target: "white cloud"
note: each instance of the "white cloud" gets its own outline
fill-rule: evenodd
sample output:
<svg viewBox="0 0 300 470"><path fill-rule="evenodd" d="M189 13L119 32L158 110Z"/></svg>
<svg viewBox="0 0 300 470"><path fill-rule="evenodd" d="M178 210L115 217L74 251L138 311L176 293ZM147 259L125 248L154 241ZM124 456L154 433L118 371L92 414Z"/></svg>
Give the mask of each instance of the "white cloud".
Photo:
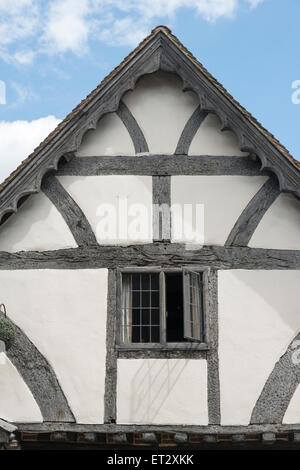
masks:
<svg viewBox="0 0 300 470"><path fill-rule="evenodd" d="M238 6L238 0L199 0L194 3L196 3L196 7L199 13L208 21L214 21L222 17L232 17L236 10Z"/></svg>
<svg viewBox="0 0 300 470"><path fill-rule="evenodd" d="M76 0L54 0L50 5L50 9L42 38L42 40L46 42L46 47L50 48L50 52L65 52L69 50L75 53L80 54L86 51L90 27L89 23L87 20L86 16L89 11L89 0L82 0L79 2Z"/></svg>
<svg viewBox="0 0 300 470"><path fill-rule="evenodd" d="M27 37L35 35L38 28L39 12L37 3L32 0L0 0L0 45L4 45L9 44Z"/></svg>
<svg viewBox="0 0 300 470"><path fill-rule="evenodd" d="M251 8L255 8L259 5L258 4L263 2L265 0L248 0L248 1L250 4Z"/></svg>
<svg viewBox="0 0 300 470"><path fill-rule="evenodd" d="M233 18L242 4L251 8L257 7L263 0L96 0L48 0L40 3L35 0L0 0L0 58L7 61L14 61L20 64L30 64L38 53L58 54L70 52L80 55L88 52L89 39L98 40L111 45L136 45L150 30L155 24L173 22L180 9L189 9L209 22L214 22L221 18ZM31 49L23 45L23 39L31 39ZM12 53L11 48L16 48Z"/></svg>
<svg viewBox="0 0 300 470"><path fill-rule="evenodd" d="M16 107L30 100L37 99L37 95L31 90L31 88L25 86L19 83L15 82L11 82L11 87L14 91L15 92L16 98L13 103L13 104L9 105L12 107Z"/></svg>
<svg viewBox="0 0 300 470"><path fill-rule="evenodd" d="M31 64L34 60L36 54L34 51L30 50L25 51L23 50L19 50L21 51L17 51L14 56L15 61L21 64Z"/></svg>
<svg viewBox="0 0 300 470"><path fill-rule="evenodd" d="M135 21L130 17L126 17L119 20L115 20L112 25L107 28L102 29L99 36L100 40L110 45L127 45L134 46L138 44L143 38L149 34L149 31L147 27L144 23L137 25Z"/></svg>
<svg viewBox="0 0 300 470"><path fill-rule="evenodd" d="M32 152L49 133L59 124L60 120L55 117L50 115L33 121L16 121L12 122L0 121L0 181L3 181L11 172L15 170L20 163Z"/></svg>

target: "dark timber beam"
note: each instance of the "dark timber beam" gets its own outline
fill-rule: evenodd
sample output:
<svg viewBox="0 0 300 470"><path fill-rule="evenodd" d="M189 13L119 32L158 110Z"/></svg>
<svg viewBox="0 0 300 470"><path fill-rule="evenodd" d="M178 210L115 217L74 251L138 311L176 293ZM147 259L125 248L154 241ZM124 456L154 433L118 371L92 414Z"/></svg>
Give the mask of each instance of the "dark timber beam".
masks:
<svg viewBox="0 0 300 470"><path fill-rule="evenodd" d="M56 431L75 432L83 432L116 433L120 432L129 433L134 432L138 433L149 432L166 432L170 433L183 432L194 434L230 434L234 435L249 434L258 434L264 432L289 433L290 432L300 432L300 425L282 425L280 424L236 426L206 425L199 426L195 425L135 425L99 424L55 423L18 423L18 430L32 432L52 432Z"/></svg>
<svg viewBox="0 0 300 470"><path fill-rule="evenodd" d="M108 79L73 111L72 118L66 119L36 151L2 188L0 199L0 217L16 211L18 207L18 201L25 196L39 191L42 178L48 170L57 169L58 163L62 156L69 156L78 150L83 136L87 130L96 128L98 120L107 113L114 112L118 110L120 100L127 91L133 89L137 81L141 76L161 70L178 74L183 82L184 89L194 91L198 96L202 110L217 114L221 121L223 128L232 130L238 137L239 145L242 150L258 156L262 163L262 167L275 173L278 178L281 191L291 192L300 198L300 174L299 169L287 155L285 150L281 151L279 146L265 134L264 130L243 112L239 107L209 75L204 69L191 59L171 35L161 30L152 35L112 73Z"/></svg>
<svg viewBox="0 0 300 470"><path fill-rule="evenodd" d="M133 143L136 153L150 152L145 138L143 133L134 117L128 108L121 99L117 113L118 115L126 127L129 133Z"/></svg>
<svg viewBox="0 0 300 470"><path fill-rule="evenodd" d="M204 295L207 295L208 309L209 309L208 316L206 320L208 327L208 339L210 347L207 352L207 386L208 416L210 425L219 425L221 421L220 398L219 362L218 351L218 339L219 335L218 330L218 284L217 271L211 269L207 276L207 292L204 292Z"/></svg>
<svg viewBox="0 0 300 470"><path fill-rule="evenodd" d="M170 211L171 203L171 176L153 176L152 181L152 188L153 194L152 198L153 202L153 237L154 241L170 241L171 237L171 215Z"/></svg>
<svg viewBox="0 0 300 470"><path fill-rule="evenodd" d="M188 154L189 148L195 135L199 128L201 124L208 114L208 112L201 109L199 105L186 124L179 139L175 153L176 154Z"/></svg>
<svg viewBox="0 0 300 470"><path fill-rule="evenodd" d="M20 328L15 324L16 338L14 343L7 353L8 357L17 369L25 382L31 391L41 411L44 421L52 421L75 422L74 417L69 407L65 396L59 384L55 374L52 368L46 359L39 351ZM23 313L26 315L26 307Z"/></svg>
<svg viewBox="0 0 300 470"><path fill-rule="evenodd" d="M201 109L217 114L221 121L223 129L231 130L238 136L239 145L241 150L257 155L262 162L262 167L270 170L275 173L279 181L281 191L292 192L298 197L300 197L299 179L300 175L299 168L281 154L280 150L264 135L264 131L252 122L246 118L244 114L238 108L237 104L230 101L218 86L214 86L214 82L204 73L199 72L196 65L192 64L188 55L183 55L174 42L165 36L162 39L162 48L163 52L161 60L160 67L163 71L168 72L178 73L183 81L185 90L193 90L198 96L200 101Z"/></svg>
<svg viewBox="0 0 300 470"><path fill-rule="evenodd" d="M116 303L117 295L122 295L117 290L116 270L109 270L108 275L107 319L106 336L106 365L105 384L104 407L104 423L116 423L116 410L117 376L117 360L118 354L115 343L116 343L116 314L117 308Z"/></svg>
<svg viewBox="0 0 300 470"><path fill-rule="evenodd" d="M247 246L255 231L259 223L269 208L280 194L280 191L277 178L271 176L268 180L257 193L248 204L238 219L229 236L226 242L226 245L237 246Z"/></svg>
<svg viewBox="0 0 300 470"><path fill-rule="evenodd" d="M184 265L207 266L217 269L265 269L269 270L276 269L300 269L300 250L281 250L240 247L208 246L195 250L186 249L185 244L168 243L140 244L142 245L118 246L111 245L83 246L77 248L48 251L26 251L14 253L0 252L0 270L30 269L73 269L106 268L142 266L180 267Z"/></svg>
<svg viewBox="0 0 300 470"><path fill-rule="evenodd" d="M167 155L149 155L144 156L98 156L76 157L58 169L57 175L87 176L119 174L142 175L158 176L163 175L247 175L254 176L267 173L260 171L261 163L248 157L207 156Z"/></svg>
<svg viewBox="0 0 300 470"><path fill-rule="evenodd" d="M299 333L292 341L285 352L276 364L269 377L256 403L252 413L250 423L253 424L282 423L286 411L293 395L300 382L300 364L299 357L300 335Z"/></svg>
<svg viewBox="0 0 300 470"><path fill-rule="evenodd" d="M55 206L61 214L68 226L75 240L78 245L92 245L97 244L97 241L90 225L83 212L77 204L63 187L54 175L53 173L48 173L44 178L41 185L42 190Z"/></svg>

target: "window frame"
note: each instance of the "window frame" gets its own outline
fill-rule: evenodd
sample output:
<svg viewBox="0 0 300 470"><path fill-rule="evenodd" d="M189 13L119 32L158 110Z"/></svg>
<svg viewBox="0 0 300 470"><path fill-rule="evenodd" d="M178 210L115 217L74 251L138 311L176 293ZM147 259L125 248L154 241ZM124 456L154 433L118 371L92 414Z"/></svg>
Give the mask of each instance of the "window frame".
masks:
<svg viewBox="0 0 300 470"><path fill-rule="evenodd" d="M172 351L176 350L181 351L191 350L200 351L206 351L210 349L209 343L208 320L209 303L208 294L208 281L210 268L208 267L189 265L185 265L177 268L165 268L156 266L142 267L117 268L117 288L116 292L117 296L116 302L117 310L116 321L117 319L116 338L116 349L122 351L134 351L157 350ZM122 274L155 273L159 273L160 303L160 343L123 343L122 338ZM172 343L166 341L166 299L165 286L166 286L164 273L182 273L184 283L184 270L202 273L202 279L203 313L202 317L203 327L203 339L201 342L191 341Z"/></svg>

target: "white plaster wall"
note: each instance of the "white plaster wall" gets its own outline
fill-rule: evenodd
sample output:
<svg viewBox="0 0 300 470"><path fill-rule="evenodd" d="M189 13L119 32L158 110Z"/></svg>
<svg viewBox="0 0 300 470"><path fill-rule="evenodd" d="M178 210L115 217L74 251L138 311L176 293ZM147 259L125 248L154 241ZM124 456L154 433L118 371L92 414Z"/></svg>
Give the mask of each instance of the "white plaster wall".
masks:
<svg viewBox="0 0 300 470"><path fill-rule="evenodd" d="M298 385L287 409L285 415L283 419L283 424L299 424L300 422L300 386Z"/></svg>
<svg viewBox="0 0 300 470"><path fill-rule="evenodd" d="M241 152L239 146L237 137L232 131L221 131L221 122L218 116L210 113L204 120L195 135L189 150L189 155L235 156L247 156L248 152Z"/></svg>
<svg viewBox="0 0 300 470"><path fill-rule="evenodd" d="M100 244L124 244L148 242L152 242L152 177L147 176L115 175L112 176L105 175L101 176L93 176L83 177L63 176L58 178L62 184L81 208L89 221Z"/></svg>
<svg viewBox="0 0 300 470"><path fill-rule="evenodd" d="M40 410L30 390L16 368L6 356L3 352L0 355L0 418L10 422L42 422L43 420Z"/></svg>
<svg viewBox="0 0 300 470"><path fill-rule="evenodd" d="M40 270L0 271L1 299L5 303L9 317L26 333L29 338L47 359L55 371L59 382L77 421L81 423L103 423L106 344L107 274L106 268L97 270ZM19 390L18 396L22 395L22 389Z"/></svg>
<svg viewBox="0 0 300 470"><path fill-rule="evenodd" d="M262 176L175 176L171 178L171 204L179 204L182 209L182 215L187 226L193 233L196 232L198 237L200 231L204 234L204 244L208 244L224 245L235 223L242 212L249 202L266 181L268 177ZM183 228L182 217L175 215L179 212L175 211L172 217L172 242L193 242L187 232L180 234L176 234L179 221ZM204 228L199 216L197 225L196 210L196 204L202 205L204 213ZM188 213L189 207L192 207L192 212Z"/></svg>
<svg viewBox="0 0 300 470"><path fill-rule="evenodd" d="M249 247L256 247L274 249L300 249L300 203L293 195L281 193L265 214L255 231L249 243Z"/></svg>
<svg viewBox="0 0 300 470"><path fill-rule="evenodd" d="M116 113L110 113L103 116L98 123L96 129L92 129L86 132L83 138L80 146L76 154L78 156L93 156L134 155L135 153L134 147L130 136L125 126L122 121Z"/></svg>
<svg viewBox="0 0 300 470"><path fill-rule="evenodd" d="M0 235L0 251L15 252L25 250L34 250L38 251L77 247L77 245L68 227L60 213L48 198L41 192L29 197L18 210L16 214L11 215L9 219L1 226Z"/></svg>
<svg viewBox="0 0 300 470"><path fill-rule="evenodd" d="M299 297L300 271L269 271L259 270L255 271L237 270L235 271L219 271L218 280L219 302L219 351L220 373L221 409L221 421L223 425L247 425L256 402L272 370L300 328L299 305Z"/></svg>
<svg viewBox="0 0 300 470"><path fill-rule="evenodd" d="M208 425L207 397L207 364L205 360L166 359L120 359L118 363L117 398L117 423L122 424L191 424Z"/></svg>
<svg viewBox="0 0 300 470"><path fill-rule="evenodd" d="M177 75L160 72L155 73L143 76L137 83L133 91L127 92L122 99L128 107L142 130L149 147L149 152L153 154L174 154L178 141L186 123L200 102L193 92L182 92L183 85L181 80Z"/></svg>

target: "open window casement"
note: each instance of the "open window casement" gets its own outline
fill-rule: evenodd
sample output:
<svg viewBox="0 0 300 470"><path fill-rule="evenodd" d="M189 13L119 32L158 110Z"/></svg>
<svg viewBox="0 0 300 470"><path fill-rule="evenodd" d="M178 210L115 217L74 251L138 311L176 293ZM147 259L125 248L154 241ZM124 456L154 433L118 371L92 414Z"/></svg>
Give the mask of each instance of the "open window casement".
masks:
<svg viewBox="0 0 300 470"><path fill-rule="evenodd" d="M120 303L119 312L120 324L118 336L121 345L138 345L147 347L153 345L167 346L182 345L191 342L204 344L206 335L205 330L203 292L203 284L205 277L205 271L196 271L186 268L181 269L147 268L136 268L133 272L126 269L120 273Z"/></svg>
<svg viewBox="0 0 300 470"><path fill-rule="evenodd" d="M203 341L203 306L202 283L202 273L193 271L188 269L183 269L183 282L184 304L184 337L190 341L201 342Z"/></svg>

